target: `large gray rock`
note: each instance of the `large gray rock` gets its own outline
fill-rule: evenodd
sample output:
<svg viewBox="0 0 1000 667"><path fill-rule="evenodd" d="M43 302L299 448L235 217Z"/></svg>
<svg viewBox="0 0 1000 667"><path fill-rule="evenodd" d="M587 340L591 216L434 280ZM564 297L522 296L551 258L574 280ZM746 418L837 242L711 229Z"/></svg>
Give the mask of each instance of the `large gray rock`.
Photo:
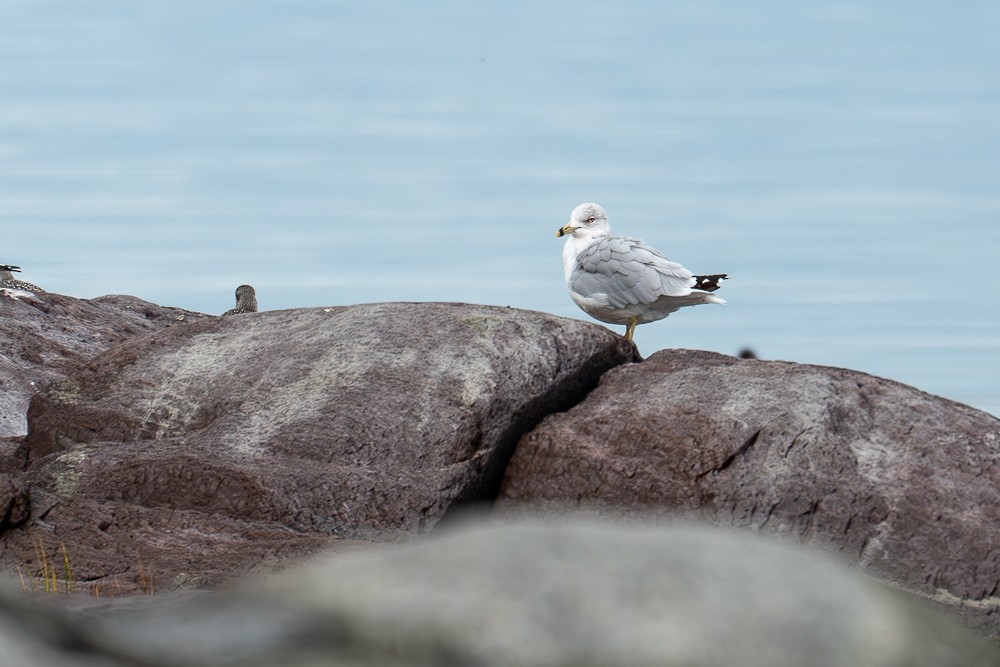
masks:
<svg viewBox="0 0 1000 667"><path fill-rule="evenodd" d="M211 665L489 666L524 665L566 666L645 665L776 667L944 667L1000 665L998 647L965 632L953 622L846 571L845 566L750 535L683 525L653 528L531 521L514 525L463 527L407 545L326 557L306 566L229 592L138 610L67 615L9 600L0 622L0 655L6 642L36 665L98 664Z"/></svg>
<svg viewBox="0 0 1000 667"><path fill-rule="evenodd" d="M62 378L70 369L106 350L114 344L138 334L198 320L207 316L175 308L162 307L133 297L117 295L85 300L46 292L33 300L19 300L0 294L0 437L23 436L27 431L27 409L31 398L41 385Z"/></svg>
<svg viewBox="0 0 1000 667"><path fill-rule="evenodd" d="M82 363L121 341L142 333L193 322L206 316L181 309L162 307L133 297L116 295L84 300L52 293L39 294L34 298L16 299L0 292L0 533L24 523L30 516L30 486L22 476L28 460L22 437L27 433L27 412L30 401L41 386L64 378ZM0 555L8 554L8 545L0 543Z"/></svg>
<svg viewBox="0 0 1000 667"><path fill-rule="evenodd" d="M494 497L516 441L551 411L566 409L584 395L607 369L631 359L635 349L619 336L598 325L531 312L488 306L398 303L268 312L210 319L129 340L79 368L76 372L37 395L31 404L28 443L33 506L60 538L73 546L78 569L95 579L127 564L114 561L115 544L127 560L140 558L147 572L162 573L158 586L168 586L180 576L210 584L241 573L250 566L281 559L274 551L284 534L288 556L315 549L317 537L385 539L430 528L456 506Z"/></svg>
<svg viewBox="0 0 1000 667"><path fill-rule="evenodd" d="M985 632L1000 636L997 614L1000 567L1000 419L898 383L847 370L781 362L747 361L708 352L673 351L657 353L644 362L611 370L586 400L566 413L552 416L522 439L508 469L497 506L547 508L587 507L589 511L634 511L691 516L711 522L773 532L832 547L872 573L953 608Z"/></svg>

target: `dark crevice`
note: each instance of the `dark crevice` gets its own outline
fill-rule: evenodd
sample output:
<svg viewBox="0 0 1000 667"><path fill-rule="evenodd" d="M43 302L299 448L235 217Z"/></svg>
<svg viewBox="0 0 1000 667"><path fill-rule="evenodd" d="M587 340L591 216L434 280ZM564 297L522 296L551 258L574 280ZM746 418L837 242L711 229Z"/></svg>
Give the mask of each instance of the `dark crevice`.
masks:
<svg viewBox="0 0 1000 667"><path fill-rule="evenodd" d="M756 443L762 431L763 430L759 429L743 442L737 449L718 465L708 469L697 475L696 479L700 479L711 473L717 473L725 470L739 458L746 454Z"/></svg>
<svg viewBox="0 0 1000 667"><path fill-rule="evenodd" d="M454 500L435 525L448 524L457 516L463 516L470 510L481 508L488 509L499 495L509 463L521 438L535 429L543 419L553 414L566 411L582 402L598 385L605 373L614 368L637 360L638 354L633 345L633 358L623 360L615 353L614 348L609 348L597 354L587 363L582 364L574 373L566 375L560 382L553 383L545 392L524 404L512 418L508 426L498 439L497 445L484 464L481 482L477 488L469 490L464 497Z"/></svg>

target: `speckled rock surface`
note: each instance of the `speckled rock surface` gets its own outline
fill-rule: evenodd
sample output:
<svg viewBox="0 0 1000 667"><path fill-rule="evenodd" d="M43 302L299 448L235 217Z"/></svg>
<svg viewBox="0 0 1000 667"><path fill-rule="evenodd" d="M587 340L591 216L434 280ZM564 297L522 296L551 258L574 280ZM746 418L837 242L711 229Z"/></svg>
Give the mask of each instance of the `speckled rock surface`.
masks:
<svg viewBox="0 0 1000 667"><path fill-rule="evenodd" d="M743 360L712 353L680 350L659 352L642 363L612 369L585 401L564 414L552 415L520 442L501 491L498 507L580 508L598 512L639 512L687 516L718 524L768 531L832 548L877 575L950 608L987 633L1000 636L1000 623L995 612L1000 601L1000 421L988 414L893 382L854 371L781 362Z"/></svg>
<svg viewBox="0 0 1000 667"><path fill-rule="evenodd" d="M44 518L47 540L69 544L80 575L99 582L129 563L115 561L115 552L159 575L158 587L170 586L181 577L206 585L316 549L321 540L393 539L427 530L456 507L494 497L516 441L548 414L578 402L607 369L631 359L635 348L599 325L515 309L457 304L374 304L357 306L276 311L210 319L134 338L89 361L34 397L26 442L33 517Z"/></svg>
<svg viewBox="0 0 1000 667"><path fill-rule="evenodd" d="M31 398L41 385L63 377L68 370L106 350L113 345L141 333L196 321L208 316L180 309L159 306L131 296L115 295L86 300L46 292L33 301L20 300L0 295L0 437L23 436L27 431L26 412Z"/></svg>

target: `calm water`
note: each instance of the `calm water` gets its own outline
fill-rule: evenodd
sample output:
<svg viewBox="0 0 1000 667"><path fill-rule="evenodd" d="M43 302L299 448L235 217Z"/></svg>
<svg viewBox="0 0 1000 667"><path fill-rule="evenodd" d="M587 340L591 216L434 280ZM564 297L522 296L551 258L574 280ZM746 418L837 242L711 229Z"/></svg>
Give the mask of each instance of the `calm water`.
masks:
<svg viewBox="0 0 1000 667"><path fill-rule="evenodd" d="M698 307L638 330L637 341L645 355L665 347L696 347L730 353L749 345L763 357L845 366L893 378L1000 414L1000 278L996 266L1000 237L1000 5L986 2L641 2L353 2L289 1L55 2L0 0L0 261L24 266L24 277L51 290L86 298L116 292L210 313L230 308L237 284L251 282L264 309L401 300L465 301L507 305L584 318L563 290L557 230L577 203L594 200L608 209L614 230L645 239L696 271L732 274L723 292L730 305Z"/></svg>

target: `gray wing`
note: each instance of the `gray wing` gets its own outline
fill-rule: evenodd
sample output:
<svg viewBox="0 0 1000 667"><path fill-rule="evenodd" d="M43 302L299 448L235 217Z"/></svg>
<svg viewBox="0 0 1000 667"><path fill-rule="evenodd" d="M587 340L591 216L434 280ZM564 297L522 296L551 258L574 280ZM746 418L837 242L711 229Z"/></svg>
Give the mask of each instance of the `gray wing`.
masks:
<svg viewBox="0 0 1000 667"><path fill-rule="evenodd" d="M687 296L695 282L693 274L681 265L666 258L654 248L637 239L625 237L608 237L596 241L583 250L576 258L576 265L570 278L570 289L587 298L601 293L607 295L611 307L622 308L630 305L654 303L661 296Z"/></svg>

